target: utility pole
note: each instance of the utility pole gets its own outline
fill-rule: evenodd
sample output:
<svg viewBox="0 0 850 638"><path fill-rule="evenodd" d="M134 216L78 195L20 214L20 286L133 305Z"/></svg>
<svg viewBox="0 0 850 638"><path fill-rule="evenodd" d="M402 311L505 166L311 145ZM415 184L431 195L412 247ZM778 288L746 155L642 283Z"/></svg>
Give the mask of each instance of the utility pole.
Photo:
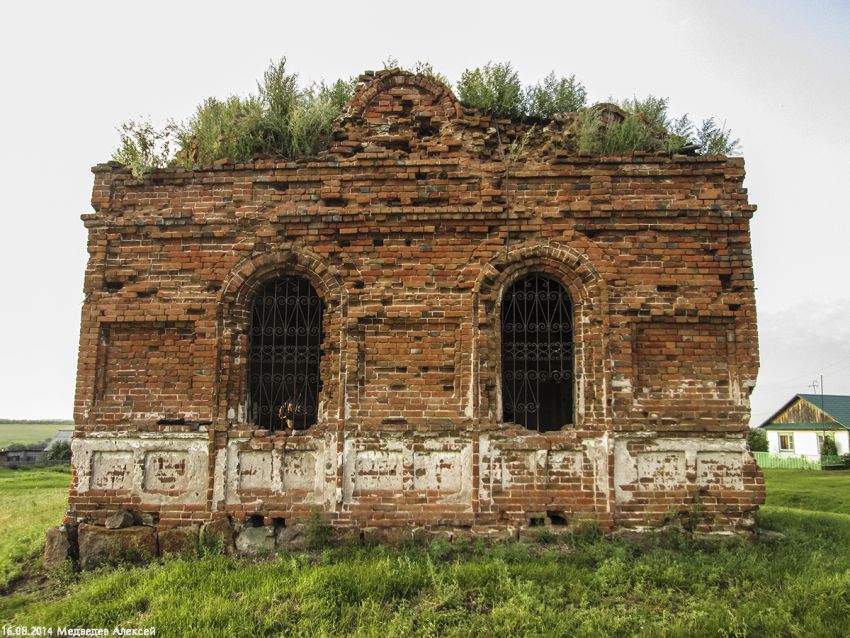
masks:
<svg viewBox="0 0 850 638"><path fill-rule="evenodd" d="M824 408L824 398L823 377L821 373L820 378L821 406L822 415L820 415L822 426L822 436L823 444L825 444L826 438L825 429L824 422L825 424L824 417L825 413Z"/></svg>
<svg viewBox="0 0 850 638"><path fill-rule="evenodd" d="M823 377L823 375L820 375L820 384L816 379L808 386L812 388L816 394L820 388L820 402L821 414L817 417L822 426L821 440L822 442L819 448L819 454L823 457L822 449L826 439L824 413L825 415L824 406Z"/></svg>

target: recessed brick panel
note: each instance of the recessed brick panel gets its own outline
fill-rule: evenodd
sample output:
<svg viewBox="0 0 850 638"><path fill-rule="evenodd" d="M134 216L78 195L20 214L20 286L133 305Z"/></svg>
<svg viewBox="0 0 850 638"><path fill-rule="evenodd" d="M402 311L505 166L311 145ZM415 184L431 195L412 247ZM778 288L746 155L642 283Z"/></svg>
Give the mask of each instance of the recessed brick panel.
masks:
<svg viewBox="0 0 850 638"><path fill-rule="evenodd" d="M197 365L194 348L195 331L191 324L182 322L156 323L140 321L138 322L102 323L99 365L102 379L95 406L105 416L111 413L122 419L156 419L174 415L199 414L207 410L199 402L195 379L197 373L201 371Z"/></svg>
<svg viewBox="0 0 850 638"><path fill-rule="evenodd" d="M641 322L636 326L635 359L638 372L637 385L639 393L643 395L676 399L704 395L716 395L724 390L728 395L728 375L727 328L722 324L704 323L677 323L666 321Z"/></svg>
<svg viewBox="0 0 850 638"><path fill-rule="evenodd" d="M375 419L398 417L421 422L442 416L457 416L460 399L458 391L457 360L457 323L431 320L394 318L368 323L363 330L364 365L359 406L368 408L365 414Z"/></svg>

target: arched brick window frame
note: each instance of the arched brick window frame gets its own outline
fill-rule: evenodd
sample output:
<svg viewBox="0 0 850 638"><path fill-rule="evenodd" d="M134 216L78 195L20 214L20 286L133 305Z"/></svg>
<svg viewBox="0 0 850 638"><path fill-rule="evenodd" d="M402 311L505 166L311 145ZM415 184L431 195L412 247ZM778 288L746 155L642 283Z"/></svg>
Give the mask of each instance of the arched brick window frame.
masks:
<svg viewBox="0 0 850 638"><path fill-rule="evenodd" d="M608 294L606 280L602 273L608 269L607 260L599 253L592 261L588 255L595 247L586 239L577 246L554 242L521 244L506 252L499 252L481 267L473 287L473 318L477 330L473 360L477 362L473 375L473 388L477 389L474 399L480 424L483 428L503 425L501 344L501 306L505 291L522 277L534 273L540 273L558 282L567 290L573 306L574 393L572 429L607 429L611 415L608 406L611 390L611 374L608 341Z"/></svg>
<svg viewBox="0 0 850 638"><path fill-rule="evenodd" d="M319 394L318 421L310 430L322 430L327 423L336 422L340 415L343 383L344 319L347 313L347 293L337 270L311 251L302 249L270 253L243 260L230 272L221 289L218 322L219 337L217 397L216 395L217 419L234 425L249 424L246 405L249 390L248 371L249 332L254 299L266 284L281 277L302 277L314 288L323 305L321 357L319 371L323 386Z"/></svg>

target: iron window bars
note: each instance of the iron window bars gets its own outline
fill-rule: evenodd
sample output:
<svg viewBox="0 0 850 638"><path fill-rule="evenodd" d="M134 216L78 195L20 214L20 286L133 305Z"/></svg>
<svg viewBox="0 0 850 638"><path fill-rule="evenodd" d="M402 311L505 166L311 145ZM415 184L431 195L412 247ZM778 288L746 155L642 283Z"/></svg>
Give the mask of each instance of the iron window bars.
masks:
<svg viewBox="0 0 850 638"><path fill-rule="evenodd" d="M306 429L317 422L319 393L321 389L320 366L322 336L323 303L309 281L300 276L284 276L269 282L260 289L253 303L251 328L249 334L248 376L249 394L248 408L249 420L261 428L273 430L288 429Z"/></svg>
<svg viewBox="0 0 850 638"><path fill-rule="evenodd" d="M572 422L573 406L573 341L572 304L565 286L546 275L535 273L521 278L511 285L504 294L501 309L501 332L503 421L521 424L536 431L552 431Z"/></svg>

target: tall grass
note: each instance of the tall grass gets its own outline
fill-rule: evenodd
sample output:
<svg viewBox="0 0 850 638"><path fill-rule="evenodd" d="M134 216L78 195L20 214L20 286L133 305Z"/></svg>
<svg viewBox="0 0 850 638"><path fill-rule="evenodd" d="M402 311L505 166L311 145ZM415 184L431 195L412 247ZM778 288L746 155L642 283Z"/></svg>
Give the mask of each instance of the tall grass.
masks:
<svg viewBox="0 0 850 638"><path fill-rule="evenodd" d="M314 156L329 145L334 121L340 116L353 93L356 79L300 86L297 75L286 71L286 58L270 63L257 87L257 92L244 97L208 98L201 103L194 114L184 124L170 121L160 128L143 118L126 122L120 128L120 143L112 158L129 167L138 179L154 168L178 165L188 169L220 161L245 162L257 157L297 158ZM649 97L622 101L627 116L622 122L608 123L600 121L597 109L586 107L587 89L574 76L558 77L553 71L537 84L523 88L518 73L509 62L499 63L489 62L483 66L464 70L456 86L460 101L486 114L515 119L547 120L559 115L578 113L577 128L567 131L567 137L575 140L575 150L583 153L606 154L636 151L657 152L677 152L687 147L690 151L711 154L729 154L737 150L738 142L724 125L709 117L697 128L686 115L676 119L668 118L666 98ZM448 85L448 79L426 62L418 61L412 71ZM391 57L384 62L385 69L398 67L398 60Z"/></svg>
<svg viewBox="0 0 850 638"><path fill-rule="evenodd" d="M623 117L612 122L603 121L601 108L596 107L586 108L579 110L574 133L576 150L581 153L602 155L628 153L636 151L674 153L686 151L699 154L718 155L730 155L738 149L739 141L732 138L730 131L709 117L697 128L687 114L677 118L670 117L668 99L650 95L643 99L633 98L618 103Z"/></svg>
<svg viewBox="0 0 850 638"><path fill-rule="evenodd" d="M232 96L225 99L210 97L203 101L189 120L182 124L169 122L162 130L142 119L125 123L122 127L121 143L112 158L130 167L136 177L141 177L151 169L174 165L190 168L197 164L207 165L219 160L244 162L258 156L294 158L314 155L327 145L332 131L332 123L341 113L353 93L354 81L338 80L330 85L322 82L300 87L297 74L288 73L285 58L270 64L257 86L257 92L246 97Z"/></svg>

